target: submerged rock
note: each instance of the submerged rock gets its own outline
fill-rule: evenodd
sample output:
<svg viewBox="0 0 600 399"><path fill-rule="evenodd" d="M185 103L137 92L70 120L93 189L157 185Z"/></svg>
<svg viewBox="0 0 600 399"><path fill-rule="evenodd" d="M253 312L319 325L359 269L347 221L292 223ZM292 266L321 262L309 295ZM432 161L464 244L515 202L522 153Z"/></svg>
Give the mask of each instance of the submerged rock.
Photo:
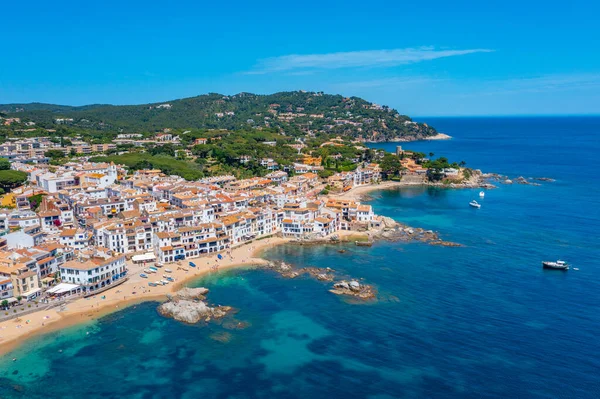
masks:
<svg viewBox="0 0 600 399"><path fill-rule="evenodd" d="M435 245L449 247L463 247L463 245L459 243L452 242L440 240L438 241L432 241L428 243L431 245Z"/></svg>
<svg viewBox="0 0 600 399"><path fill-rule="evenodd" d="M209 337L214 340L222 343L226 343L230 342L232 338L232 334L226 331L222 332L212 333Z"/></svg>

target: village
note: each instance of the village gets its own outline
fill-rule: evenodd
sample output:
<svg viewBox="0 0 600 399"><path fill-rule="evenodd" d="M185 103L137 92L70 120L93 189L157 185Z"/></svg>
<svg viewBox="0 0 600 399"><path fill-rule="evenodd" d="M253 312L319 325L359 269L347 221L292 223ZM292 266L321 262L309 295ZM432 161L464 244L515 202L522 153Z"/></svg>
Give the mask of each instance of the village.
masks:
<svg viewBox="0 0 600 399"><path fill-rule="evenodd" d="M6 309L24 303L45 301L61 298L95 295L120 284L131 276L131 264L167 265L177 262L187 264L200 257L228 251L247 242L273 236L301 239L312 239L330 236L338 231L369 227L379 222L371 206L359 202L318 196L325 184L315 173L308 172L289 178L286 172L274 172L271 180L269 176L238 180L231 176L215 177L193 182L174 176L167 176L158 170L140 170L128 175L123 167L110 163L72 162L49 171L48 165L14 162L13 168L28 173L28 183L2 197L4 207L0 214L0 306ZM381 179L377 165L369 165L354 172L344 172L331 180L346 187L375 184Z"/></svg>

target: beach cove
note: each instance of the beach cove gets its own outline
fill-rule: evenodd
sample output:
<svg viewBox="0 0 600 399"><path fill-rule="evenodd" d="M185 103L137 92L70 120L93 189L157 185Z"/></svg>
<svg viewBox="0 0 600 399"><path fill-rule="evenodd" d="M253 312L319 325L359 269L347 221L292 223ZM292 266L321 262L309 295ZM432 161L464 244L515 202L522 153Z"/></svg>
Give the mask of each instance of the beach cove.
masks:
<svg viewBox="0 0 600 399"><path fill-rule="evenodd" d="M28 339L35 335L42 334L97 319L110 313L147 301L166 301L166 295L175 292L188 283L204 275L231 268L265 264L265 260L257 256L265 247L280 245L290 240L274 237L270 237L265 239L239 246L233 249L230 254L219 260L214 256L195 259L196 267L190 267L186 265L187 271L172 265L172 276L176 280L172 284L153 287L148 286L149 279L142 279L139 274L146 267L142 265L134 265L129 262L129 279L122 284L94 296L86 298L80 298L67 302L64 312L58 307L45 311L41 311L28 314L20 318L0 322L0 354L4 354L18 346L26 343Z"/></svg>

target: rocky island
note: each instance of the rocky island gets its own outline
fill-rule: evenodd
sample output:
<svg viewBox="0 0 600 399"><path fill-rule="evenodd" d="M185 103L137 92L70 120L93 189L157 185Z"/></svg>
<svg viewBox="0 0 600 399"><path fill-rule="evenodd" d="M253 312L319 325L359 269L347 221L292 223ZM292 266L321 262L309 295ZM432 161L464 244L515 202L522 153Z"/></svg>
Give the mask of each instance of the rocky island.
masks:
<svg viewBox="0 0 600 399"><path fill-rule="evenodd" d="M232 311L232 307L224 306L210 307L204 302L205 296L209 290L202 287L200 288L184 288L172 295L168 295L168 301L160 305L157 310L162 315L189 324L195 324L202 320L208 322L212 319L219 319L225 316Z"/></svg>

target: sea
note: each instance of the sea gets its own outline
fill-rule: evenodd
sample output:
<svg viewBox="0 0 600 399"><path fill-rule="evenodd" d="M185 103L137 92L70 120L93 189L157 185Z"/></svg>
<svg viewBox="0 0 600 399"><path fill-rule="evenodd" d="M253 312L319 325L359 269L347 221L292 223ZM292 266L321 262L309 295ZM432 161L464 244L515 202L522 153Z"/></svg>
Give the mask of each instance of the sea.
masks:
<svg viewBox="0 0 600 399"><path fill-rule="evenodd" d="M413 187L373 192L368 200L377 212L413 226L436 230L444 240L462 243L463 247L441 247L412 242L376 242L372 247L338 246L282 246L268 249L263 256L301 266L331 267L340 275L374 285L378 293L376 301L358 302L329 293L330 284L306 276L288 280L271 271L248 268L213 273L191 285L208 287L210 303L234 306L238 312L217 323L186 325L158 315L156 302L147 302L74 327L30 339L20 347L0 358L0 398L371 398L600 398L600 192L598 161L600 154L600 117L509 117L505 118L420 118L450 136L452 140L405 143L377 143L372 146L394 151L397 145L467 163L470 167L514 177L553 178L555 182L537 181L542 185L500 184L479 200L479 190ZM567 260L572 266L568 272L542 270L541 260ZM483 204L479 210L467 206L473 198Z"/></svg>

